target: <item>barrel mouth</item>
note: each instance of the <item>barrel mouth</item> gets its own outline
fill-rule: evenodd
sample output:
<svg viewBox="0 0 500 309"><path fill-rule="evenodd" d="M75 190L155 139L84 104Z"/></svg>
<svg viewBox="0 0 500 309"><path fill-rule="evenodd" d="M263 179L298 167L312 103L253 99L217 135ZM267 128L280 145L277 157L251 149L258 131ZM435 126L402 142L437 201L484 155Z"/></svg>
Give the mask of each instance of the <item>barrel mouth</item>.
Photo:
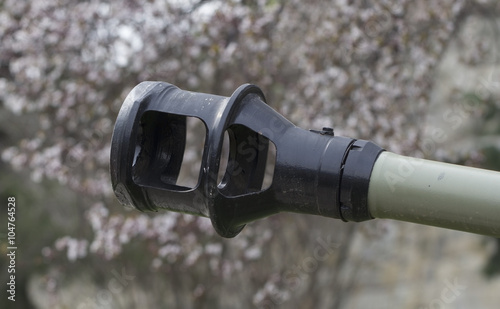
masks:
<svg viewBox="0 0 500 309"><path fill-rule="evenodd" d="M367 210L366 198L371 170L381 148L369 142L334 136L333 129L325 128L321 131L306 131L295 126L268 105L261 90L257 86L248 84L242 85L229 97L186 91L167 83L159 82L144 82L135 87L126 99L121 109L114 129L111 152L111 171L113 187L116 195L122 204L131 205L142 211L162 209L210 217L215 230L223 237L234 237L242 230L245 224L283 211L328 216L349 221L360 221L372 218ZM204 131L199 153L201 158L199 167L195 168L196 180L191 186L180 182L191 132L188 123L191 118L201 121ZM222 158L225 135L228 142L227 159Z"/></svg>

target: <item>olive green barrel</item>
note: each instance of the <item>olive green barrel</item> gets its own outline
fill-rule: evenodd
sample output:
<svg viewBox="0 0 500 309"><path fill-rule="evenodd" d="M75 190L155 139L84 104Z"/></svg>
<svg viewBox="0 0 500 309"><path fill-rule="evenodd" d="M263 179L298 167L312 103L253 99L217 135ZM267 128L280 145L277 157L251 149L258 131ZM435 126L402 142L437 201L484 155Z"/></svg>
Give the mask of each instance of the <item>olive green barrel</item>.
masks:
<svg viewBox="0 0 500 309"><path fill-rule="evenodd" d="M372 171L369 184L368 203L369 211L374 218L386 218L452 229L491 236L500 237L500 172L486 170L403 156L388 152L382 152L376 162Z"/></svg>

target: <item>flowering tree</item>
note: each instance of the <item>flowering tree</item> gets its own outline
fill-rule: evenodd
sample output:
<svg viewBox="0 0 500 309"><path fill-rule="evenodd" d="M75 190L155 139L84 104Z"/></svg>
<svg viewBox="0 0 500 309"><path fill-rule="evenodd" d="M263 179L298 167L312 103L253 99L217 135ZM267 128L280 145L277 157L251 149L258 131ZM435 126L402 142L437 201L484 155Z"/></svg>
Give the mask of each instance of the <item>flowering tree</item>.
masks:
<svg viewBox="0 0 500 309"><path fill-rule="evenodd" d="M198 301L231 306L232 297L226 303L210 293L210 281L215 277L229 281L234 272L251 267L246 279L253 281L239 296L245 302L263 306L280 304L292 298L297 300L297 306L321 304L295 298L309 292L315 280L299 280L288 273L285 265L264 267L270 263L293 262L288 255L295 251L304 252L315 242L305 236L309 219L293 217L299 228L286 227L287 215L250 225L236 240L226 241L215 236L208 220L172 213L151 215L124 211L117 207L111 188L108 172L110 142L114 121L123 100L132 87L143 80L163 80L189 90L228 95L240 84L247 82L255 83L263 89L271 105L302 127L319 128L335 124L337 134L373 140L397 153L420 156L426 154L419 143L421 132L419 124L424 119L433 81L433 71L451 37L467 14L475 10L494 9L496 5L471 1L387 1L371 4L361 1L203 1L134 0L112 1L38 1L6 0L0 7L0 102L14 115L29 114L37 116L31 125L33 134L1 150L2 159L18 170L28 169L33 182L51 178L83 195L93 202L83 211L90 233L63 236L42 251L47 259L58 259L62 251L70 261L89 259L88 255L109 260L125 260L137 250L149 256L142 266L164 272L177 279L190 269L190 273L199 273L198 284L188 283L184 290L194 289ZM354 234L347 226L339 225L337 238L331 243L344 244L342 237ZM339 267L346 259L339 253L332 254L329 261ZM272 242L289 241L288 250ZM316 278L316 270L307 273L308 278ZM330 301L340 305L340 296Z"/></svg>

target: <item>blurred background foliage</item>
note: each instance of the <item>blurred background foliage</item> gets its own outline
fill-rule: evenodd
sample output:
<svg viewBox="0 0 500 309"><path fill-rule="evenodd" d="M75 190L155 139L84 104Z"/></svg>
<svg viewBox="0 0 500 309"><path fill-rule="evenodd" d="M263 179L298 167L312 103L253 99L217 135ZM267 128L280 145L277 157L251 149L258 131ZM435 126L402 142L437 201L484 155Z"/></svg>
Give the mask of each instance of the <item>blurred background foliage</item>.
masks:
<svg viewBox="0 0 500 309"><path fill-rule="evenodd" d="M174 213L144 214L122 208L113 196L108 173L111 132L121 104L132 87L144 80L164 80L185 89L229 96L242 83L250 82L261 86L271 106L304 129L334 126L336 134L371 140L396 153L500 170L500 150L498 54L499 6L496 1L451 0L389 1L338 1L152 0L146 1L6 0L0 3L0 198L17 197L18 268L16 305L22 308L188 308L360 308L422 308L438 303L444 280L463 282L468 289L456 297L456 304L486 308L499 302L493 289L498 289L499 250L493 239L457 232L382 220L353 225L322 218L283 214L248 225L236 239L225 240L215 234L208 220ZM5 234L1 234L1 282L7 282ZM323 261L313 258L318 247L329 255ZM1 308L12 308L2 291Z"/></svg>

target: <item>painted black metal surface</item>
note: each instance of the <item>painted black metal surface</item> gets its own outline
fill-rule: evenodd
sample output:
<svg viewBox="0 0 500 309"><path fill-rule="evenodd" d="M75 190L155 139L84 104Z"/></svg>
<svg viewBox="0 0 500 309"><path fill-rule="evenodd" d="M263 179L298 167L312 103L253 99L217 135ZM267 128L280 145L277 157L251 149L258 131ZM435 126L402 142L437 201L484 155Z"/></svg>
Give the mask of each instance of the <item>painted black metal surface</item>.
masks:
<svg viewBox="0 0 500 309"><path fill-rule="evenodd" d="M368 184L373 165L382 149L373 143L334 135L332 128L324 128L320 131L309 131L298 128L267 105L260 89L253 85L242 85L229 97L184 91L170 84L162 82L143 82L134 88L127 97L119 113L113 134L111 152L111 175L114 192L122 204L132 206L141 211L154 211L164 209L209 217L218 233L225 237L235 237L247 223L283 211L320 215L351 221L361 221L371 219L367 205ZM207 128L198 182L193 188L179 186L177 182L186 144L186 117L195 117L201 120ZM268 188L262 189L269 145L272 141L276 149L276 159L272 182ZM228 164L221 182L217 180L225 131L230 139Z"/></svg>

